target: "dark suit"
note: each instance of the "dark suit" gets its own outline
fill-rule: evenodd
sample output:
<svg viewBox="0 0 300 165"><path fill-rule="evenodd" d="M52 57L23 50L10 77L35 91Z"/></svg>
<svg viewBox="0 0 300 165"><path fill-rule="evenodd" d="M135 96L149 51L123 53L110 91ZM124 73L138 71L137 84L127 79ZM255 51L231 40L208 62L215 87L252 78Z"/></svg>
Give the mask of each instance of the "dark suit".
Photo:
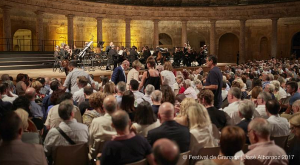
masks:
<svg viewBox="0 0 300 165"><path fill-rule="evenodd" d="M235 126L237 126L243 129L245 133L246 137L246 143L249 144L250 144L249 137L247 136L248 132L248 126L251 121L252 120L247 120L245 119L243 120L239 123Z"/></svg>
<svg viewBox="0 0 300 165"><path fill-rule="evenodd" d="M108 59L110 60L109 63L112 64L113 63L114 64L114 68L113 68L114 70L117 66L118 62L118 54L116 50L114 49L110 49L108 55Z"/></svg>
<svg viewBox="0 0 300 165"><path fill-rule="evenodd" d="M179 147L181 153L189 150L190 140L190 133L188 127L183 126L177 123L177 122L173 120L171 121L167 121L165 122L159 127L149 131L148 134L147 138L151 146L153 146L154 142L159 139L164 138L166 138L175 141Z"/></svg>
<svg viewBox="0 0 300 165"><path fill-rule="evenodd" d="M119 67L115 68L112 75L111 80L112 81L115 83L116 86L118 82L123 81L126 83L126 79L122 68L120 65Z"/></svg>

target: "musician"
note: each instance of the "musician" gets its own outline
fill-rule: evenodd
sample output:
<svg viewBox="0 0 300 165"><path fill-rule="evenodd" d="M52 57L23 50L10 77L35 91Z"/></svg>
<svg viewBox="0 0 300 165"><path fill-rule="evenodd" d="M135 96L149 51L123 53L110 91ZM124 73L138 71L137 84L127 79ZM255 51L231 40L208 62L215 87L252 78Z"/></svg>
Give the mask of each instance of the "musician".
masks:
<svg viewBox="0 0 300 165"><path fill-rule="evenodd" d="M54 59L56 60L60 60L60 47L57 45L56 45L54 53Z"/></svg>
<svg viewBox="0 0 300 165"><path fill-rule="evenodd" d="M111 46L114 45L113 42L110 42L109 46L106 47L106 52L108 55L110 48L111 50Z"/></svg>
<svg viewBox="0 0 300 165"><path fill-rule="evenodd" d="M114 64L114 68L113 68L114 70L117 66L118 62L118 56L119 56L115 48L115 45L111 45L111 49L109 51L108 56L109 66L113 63Z"/></svg>
<svg viewBox="0 0 300 165"><path fill-rule="evenodd" d="M67 51L66 55L68 60L71 60L73 55L73 52L71 48L70 50L70 47L68 45L65 47L66 53Z"/></svg>
<svg viewBox="0 0 300 165"><path fill-rule="evenodd" d="M180 66L181 60L183 56L183 50L182 52L180 48L175 48L175 51L173 55L174 57L174 66Z"/></svg>
<svg viewBox="0 0 300 165"><path fill-rule="evenodd" d="M183 64L187 66L191 66L191 60L190 62L192 54L191 51L191 49L186 49L188 50L184 53L183 60Z"/></svg>
<svg viewBox="0 0 300 165"><path fill-rule="evenodd" d="M133 45L130 51L129 60L129 61L131 65L133 61L137 60L139 55L136 50L138 49L134 46Z"/></svg>
<svg viewBox="0 0 300 165"><path fill-rule="evenodd" d="M62 43L61 42L60 53L59 51L60 58L61 60L66 59L67 59L67 53L69 53L65 50L66 44Z"/></svg>

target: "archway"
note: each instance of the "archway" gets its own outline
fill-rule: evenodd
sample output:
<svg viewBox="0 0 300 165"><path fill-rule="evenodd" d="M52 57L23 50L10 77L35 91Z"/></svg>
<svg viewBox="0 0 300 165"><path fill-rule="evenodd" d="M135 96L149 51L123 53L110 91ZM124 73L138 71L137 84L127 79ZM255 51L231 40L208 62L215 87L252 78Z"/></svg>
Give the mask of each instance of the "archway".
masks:
<svg viewBox="0 0 300 165"><path fill-rule="evenodd" d="M231 33L227 33L223 35L222 35L219 40L218 58L218 62L232 63L236 63L237 59L237 55L239 51L239 40L237 36Z"/></svg>
<svg viewBox="0 0 300 165"><path fill-rule="evenodd" d="M159 36L159 43L160 47L163 47L172 48L173 43L172 45L172 39L168 34L164 33L160 33Z"/></svg>
<svg viewBox="0 0 300 165"><path fill-rule="evenodd" d="M14 33L13 40L13 50L16 51L32 51L32 34L31 30L27 29L19 29Z"/></svg>
<svg viewBox="0 0 300 165"><path fill-rule="evenodd" d="M300 58L300 32L299 32L295 34L292 39L292 43L291 54L295 54L297 59Z"/></svg>
<svg viewBox="0 0 300 165"><path fill-rule="evenodd" d="M257 60L265 60L270 59L270 51L269 47L268 40L266 37L262 37L260 41L260 53L259 57L256 57Z"/></svg>

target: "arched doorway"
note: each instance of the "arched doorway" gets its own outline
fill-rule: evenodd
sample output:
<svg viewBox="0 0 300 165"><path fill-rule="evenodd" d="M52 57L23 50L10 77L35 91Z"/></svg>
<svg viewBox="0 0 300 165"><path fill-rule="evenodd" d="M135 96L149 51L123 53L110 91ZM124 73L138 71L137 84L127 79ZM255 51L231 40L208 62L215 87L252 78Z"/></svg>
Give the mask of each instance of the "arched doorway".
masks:
<svg viewBox="0 0 300 165"><path fill-rule="evenodd" d="M19 29L14 33L13 40L13 50L16 51L32 51L32 34L31 30L27 29Z"/></svg>
<svg viewBox="0 0 300 165"><path fill-rule="evenodd" d="M268 40L266 37L262 37L260 41L260 53L259 57L256 57L257 60L265 60L270 59L270 51L269 47Z"/></svg>
<svg viewBox="0 0 300 165"><path fill-rule="evenodd" d="M159 46L162 47L170 48L174 47L171 45L173 45L172 43L172 39L168 34L164 33L160 33L159 36Z"/></svg>
<svg viewBox="0 0 300 165"><path fill-rule="evenodd" d="M218 60L218 62L232 63L236 63L237 61L237 56L239 49L239 40L237 36L231 33L227 33L223 35L222 35L220 39L219 40Z"/></svg>
<svg viewBox="0 0 300 165"><path fill-rule="evenodd" d="M296 54L294 55L298 58L296 59L300 58L300 32L299 32L295 34L292 39L292 43L291 54Z"/></svg>

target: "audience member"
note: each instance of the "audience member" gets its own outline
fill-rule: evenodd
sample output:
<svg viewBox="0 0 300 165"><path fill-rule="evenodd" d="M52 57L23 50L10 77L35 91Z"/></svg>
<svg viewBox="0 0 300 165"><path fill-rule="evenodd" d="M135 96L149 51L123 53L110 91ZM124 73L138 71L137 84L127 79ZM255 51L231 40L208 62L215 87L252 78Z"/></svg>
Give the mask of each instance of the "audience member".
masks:
<svg viewBox="0 0 300 165"><path fill-rule="evenodd" d="M43 148L41 145L25 143L21 141L21 139L23 132L22 126L22 122L19 116L14 112L9 112L4 115L0 121L0 137L3 141L1 145L0 146L0 164L2 165L21 164L28 165L32 164L47 165L47 163L44 152L43 153Z"/></svg>
<svg viewBox="0 0 300 165"><path fill-rule="evenodd" d="M160 91L161 89L162 95L161 103L168 102L169 102L174 105L175 103L175 97L174 93L171 88L170 86L166 85L162 85Z"/></svg>
<svg viewBox="0 0 300 165"><path fill-rule="evenodd" d="M170 140L165 138L163 138L156 141L153 146L153 150L154 160L157 165L172 165L177 164L177 163L180 158L180 153L177 144Z"/></svg>
<svg viewBox="0 0 300 165"><path fill-rule="evenodd" d="M184 89L185 88L181 86L184 86L182 84L184 80L183 76L181 75L177 75L176 78L176 82L173 86L175 87L173 87L174 91L174 95L175 95L185 92L183 91L185 90L181 91L181 87L182 88ZM180 93L179 92L180 90Z"/></svg>
<svg viewBox="0 0 300 165"><path fill-rule="evenodd" d="M60 85L59 81L55 80L53 81L51 81L50 86L50 90L51 90L48 96L45 96L42 101L42 108L43 112L46 112L48 110L48 106L53 105L57 104L56 103L52 103L50 98L51 98L52 93L60 88L61 84Z"/></svg>
<svg viewBox="0 0 300 165"><path fill-rule="evenodd" d="M26 82L26 78L25 74L20 73L20 74L17 75L16 80L17 84L16 85L16 94L20 96L20 95L24 95L26 90L28 87L28 85L26 85L25 80Z"/></svg>
<svg viewBox="0 0 300 165"><path fill-rule="evenodd" d="M175 78L175 76L173 72L173 67L171 62L170 61L166 61L164 64L164 70L160 73L162 78L162 84L167 85L169 85L174 92L174 84L176 83Z"/></svg>
<svg viewBox="0 0 300 165"><path fill-rule="evenodd" d="M289 100L289 103L288 108L285 113L288 113L289 114L292 108L292 105L295 101L300 99L300 93L296 91L298 91L298 86L297 82L293 81L289 81L291 82L287 82L286 86L287 94L288 92L291 96Z"/></svg>
<svg viewBox="0 0 300 165"><path fill-rule="evenodd" d="M138 81L139 83L139 72L142 66L141 62L138 60L134 60L136 61L133 61L132 65L132 69L128 72L127 77L127 87L125 88L129 89L129 84L132 79L133 81L133 79Z"/></svg>
<svg viewBox="0 0 300 165"><path fill-rule="evenodd" d="M289 128L289 124L286 118L280 117L279 114L280 109L280 105L278 101L274 99L275 100L270 100L266 102L266 110L269 117L267 120L269 122L270 126L270 136L278 137L279 136L288 136L290 132Z"/></svg>
<svg viewBox="0 0 300 165"><path fill-rule="evenodd" d="M93 110L86 110L82 117L83 119L83 123L87 125L89 127L93 119L104 115L103 105L103 101L105 97L105 94L101 92L96 92L91 95L89 99L89 103L92 109Z"/></svg>
<svg viewBox="0 0 300 165"><path fill-rule="evenodd" d="M125 111L127 112L129 116L131 121L133 122L134 121L135 109L135 100L133 92L129 90L128 90L126 91L125 91L123 95L121 104L120 109Z"/></svg>
<svg viewBox="0 0 300 165"><path fill-rule="evenodd" d="M130 65L129 61L125 60L124 60L120 66L114 69L112 74L111 81L115 83L113 84L118 84L118 82L122 81L126 83L127 82L125 72L130 66Z"/></svg>
<svg viewBox="0 0 300 165"><path fill-rule="evenodd" d="M43 118L44 116L44 112L42 111L42 107L35 102L35 100L36 90L34 88L30 87L28 88L27 88L25 92L25 96L30 100L30 109L31 113L33 116L34 117L39 118Z"/></svg>
<svg viewBox="0 0 300 165"><path fill-rule="evenodd" d="M79 104L78 107L81 113L82 116L84 114L86 110L92 110L92 109L89 102L90 97L93 93L93 88L91 86L88 86L84 87L84 101Z"/></svg>
<svg viewBox="0 0 300 165"><path fill-rule="evenodd" d="M190 136L189 129L186 127L179 124L175 121L174 120L174 114L175 116L174 110L174 106L170 103L166 102L161 105L159 109L158 118L159 118L161 123L162 123L160 127L153 129L148 132L148 134L147 138L151 146L152 145L159 139L163 138L167 138L176 142L178 145L181 153L189 150L190 140Z"/></svg>
<svg viewBox="0 0 300 165"><path fill-rule="evenodd" d="M9 87L8 83L3 83L1 84L0 85L0 89L1 97L2 101L6 102L13 103L13 101L19 96L16 96L12 95Z"/></svg>
<svg viewBox="0 0 300 165"><path fill-rule="evenodd" d="M100 160L102 164L114 164L114 165L131 163L139 161L145 158L147 158L149 164L153 165L154 161L153 155L151 153L151 147L145 138L130 132L129 128L131 124L130 118L126 112L122 111L116 111L112 116L112 126L116 129L117 135L113 137L112 141L108 141L105 145L102 152Z"/></svg>
<svg viewBox="0 0 300 165"><path fill-rule="evenodd" d="M77 105L78 105L84 101L85 100L84 95L84 87L86 87L88 83L88 79L84 76L80 76L78 77L77 78L77 85L79 89L78 91L74 92L73 97L73 99L76 104Z"/></svg>
<svg viewBox="0 0 300 165"><path fill-rule="evenodd" d="M113 82L109 82L107 83L106 83L104 87L103 92L106 96L109 95L114 95L116 93L115 88L115 84Z"/></svg>
<svg viewBox="0 0 300 165"><path fill-rule="evenodd" d="M151 98L151 94L155 89L153 85L149 84L148 84L145 89L145 94L142 98L136 99L137 105L144 101L146 101L150 103L151 106L153 104Z"/></svg>
<svg viewBox="0 0 300 165"><path fill-rule="evenodd" d="M272 99L276 99L274 94L275 88L275 86L274 85L270 83L271 84L267 84L265 87L264 91L269 93L271 95Z"/></svg>
<svg viewBox="0 0 300 165"><path fill-rule="evenodd" d="M184 126L188 127L188 120L187 111L188 107L189 107L195 103L197 102L194 99L190 98L186 98L181 102L179 111L177 115L174 119L176 122Z"/></svg>
<svg viewBox="0 0 300 165"><path fill-rule="evenodd" d="M135 100L140 99L144 97L144 94L139 91L138 89L139 85L138 81L134 79L132 79L129 84L129 89L133 92L135 99Z"/></svg>
<svg viewBox="0 0 300 165"><path fill-rule="evenodd" d="M257 105L256 110L260 115L262 118L266 119L270 118L269 117L266 111L266 103L273 98L271 96L268 92L260 92L258 96L256 101Z"/></svg>
<svg viewBox="0 0 300 165"><path fill-rule="evenodd" d="M154 57L150 56L147 60L146 63L148 70L143 73L142 79L140 84L138 90L141 90L143 86L145 88L148 84L152 84L155 88L155 90L159 90L162 81L161 80L161 76L159 72L155 69L155 61Z"/></svg>
<svg viewBox="0 0 300 165"><path fill-rule="evenodd" d="M122 81L120 81L117 85L117 89L116 98L118 107L122 106L121 105L122 97L124 93L126 90L126 83Z"/></svg>
<svg viewBox="0 0 300 165"><path fill-rule="evenodd" d="M157 116L160 105L161 105L162 93L160 90L156 90L152 92L151 95L151 100L153 104L152 105L152 109L155 115Z"/></svg>
<svg viewBox="0 0 300 165"><path fill-rule="evenodd" d="M234 87L233 87L229 90L228 95L228 97L227 98L229 103L228 107L224 108L224 112L226 112L231 118L234 125L238 124L241 120L238 113L238 108L241 97L241 92L240 88Z"/></svg>
<svg viewBox="0 0 300 165"><path fill-rule="evenodd" d="M300 164L300 115L298 114L294 114L296 115L293 115L289 122L290 122L290 124L291 134L292 132L295 136L293 140L293 144L292 142L291 147L289 150L288 155L292 156L294 158L289 159L289 164L291 165L295 165Z"/></svg>
<svg viewBox="0 0 300 165"><path fill-rule="evenodd" d="M183 94L184 94L186 98L191 98L196 100L197 99L197 95L195 90L192 86L191 81L192 80L186 79L183 84L186 90L185 90Z"/></svg>
<svg viewBox="0 0 300 165"><path fill-rule="evenodd" d="M270 141L271 129L271 127L269 123L266 119L260 118L255 118L249 123L248 128L248 136L251 144L248 148L251 150L245 154L242 158L242 161L243 159L245 165L254 165L252 164L261 165L267 165L274 164L287 165L288 163L288 159L284 159L285 155L286 155L285 151L274 143L274 141ZM276 157L276 159L272 159L272 157ZM233 145L228 148L230 148L236 145ZM251 158L253 159L248 159Z"/></svg>

